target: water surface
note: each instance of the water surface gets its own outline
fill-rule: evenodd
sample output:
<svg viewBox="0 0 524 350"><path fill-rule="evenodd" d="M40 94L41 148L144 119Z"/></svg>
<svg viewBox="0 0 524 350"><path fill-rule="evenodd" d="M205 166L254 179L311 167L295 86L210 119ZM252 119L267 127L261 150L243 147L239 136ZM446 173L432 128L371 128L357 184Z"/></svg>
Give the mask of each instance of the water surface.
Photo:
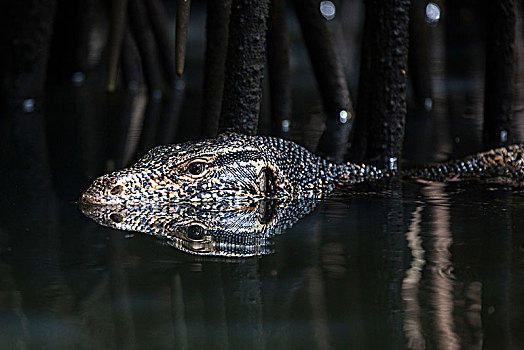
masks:
<svg viewBox="0 0 524 350"><path fill-rule="evenodd" d="M316 209L282 234L272 238L272 253L258 257L244 258L201 257L178 251L161 240L144 234L125 232L99 226L81 214L74 203L54 198L34 200L2 219L0 272L2 289L0 320L2 348L71 348L79 346L89 348L141 347L148 348L382 348L518 348L524 345L522 329L524 310L522 294L524 290L524 195L522 191L496 186L472 184L418 183L394 181L384 185L368 185L344 190L319 203Z"/></svg>

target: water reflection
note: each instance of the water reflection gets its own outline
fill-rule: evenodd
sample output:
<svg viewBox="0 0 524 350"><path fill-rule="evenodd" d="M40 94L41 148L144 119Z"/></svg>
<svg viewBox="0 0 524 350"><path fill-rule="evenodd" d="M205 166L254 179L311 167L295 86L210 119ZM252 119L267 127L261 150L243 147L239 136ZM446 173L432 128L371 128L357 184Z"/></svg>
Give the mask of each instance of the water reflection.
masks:
<svg viewBox="0 0 524 350"><path fill-rule="evenodd" d="M499 188L481 189L480 193L462 193L462 189L450 189L451 185L440 183L426 183L421 190L421 199L412 213L411 223L405 237L411 252L411 262L403 281L402 294L404 305L404 329L408 349L438 348L453 349L463 348L478 349L489 347L511 348L510 323L508 317L501 317L511 313L508 308L510 281L508 267L512 252L511 241L512 230L508 213L513 209L508 208L510 191L503 191ZM487 216L471 218L467 215L480 210L486 212Z"/></svg>
<svg viewBox="0 0 524 350"><path fill-rule="evenodd" d="M431 322L436 329L439 336L433 339L437 348L455 349L459 348L459 342L456 334L453 314L454 312L454 297L453 293L454 285L453 265L451 261L451 255L450 248L453 242L453 238L450 229L450 218L448 197L445 192L446 183L433 183L423 188L422 192L431 205L431 211L430 230L427 236L427 243L428 247L427 258L427 267L428 275L427 287L428 307L433 316Z"/></svg>
<svg viewBox="0 0 524 350"><path fill-rule="evenodd" d="M523 228L524 196L501 189L436 183L423 184L397 183L378 191L353 192L321 202L313 212L297 222L298 218L313 209L316 203L249 203L224 203L220 206L196 207L187 203L150 209L138 208L89 208L84 211L107 226L144 231L198 254L206 247L214 248L204 254L263 254L275 252L262 258L220 259L183 254L143 234L125 240L125 233L98 226L62 204L51 224L4 218L0 231L0 272L3 297L0 303L0 347L11 349L16 342L29 347L72 347L80 342L98 348L160 347L192 348L351 348L481 348L488 343L522 345L522 339L518 339L523 304L521 298L524 252L521 234L510 235L511 227ZM271 239L273 235L292 225L284 235Z"/></svg>
<svg viewBox="0 0 524 350"><path fill-rule="evenodd" d="M244 257L269 254L273 252L272 244L270 238L289 228L302 217L310 212L315 208L317 201L308 199L280 201L275 200L227 201L207 203L175 202L165 205L127 206L94 206L82 204L80 208L83 213L101 225L121 230L146 233L155 236L165 238L165 243L185 252L200 255L212 255L232 257Z"/></svg>
<svg viewBox="0 0 524 350"><path fill-rule="evenodd" d="M422 273L425 263L425 252L422 246L422 241L420 235L420 224L422 220L422 206L418 206L412 214L411 224L406 234L406 239L411 252L412 257L411 266L407 269L402 286L402 296L404 303L404 329L408 348L413 349L424 349L426 346L421 324L421 312L419 302L418 286L420 282Z"/></svg>

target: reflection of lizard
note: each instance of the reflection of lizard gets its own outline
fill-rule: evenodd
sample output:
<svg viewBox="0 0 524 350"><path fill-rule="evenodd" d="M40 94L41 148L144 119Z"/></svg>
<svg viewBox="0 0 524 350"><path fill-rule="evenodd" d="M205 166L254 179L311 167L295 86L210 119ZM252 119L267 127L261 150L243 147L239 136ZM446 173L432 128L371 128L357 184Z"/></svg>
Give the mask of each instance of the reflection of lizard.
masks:
<svg viewBox="0 0 524 350"><path fill-rule="evenodd" d="M302 217L313 210L318 201L314 199L303 198L299 200L289 200L281 201L273 199L245 200L239 201L235 200L203 203L175 202L162 205L148 204L140 205L81 205L80 208L85 215L102 225L121 230L146 233L154 236L166 238L164 242L178 249L192 254L237 257L242 257L267 254L273 252L271 237L280 233L291 226Z"/></svg>
<svg viewBox="0 0 524 350"><path fill-rule="evenodd" d="M332 191L337 184L352 184L396 175L398 171L383 171L372 166L349 163L338 164L327 161L293 142L267 136L249 136L233 133L223 133L216 138L157 147L150 151L131 167L100 177L82 194L81 202L99 204L137 203L185 200L203 202L210 202L230 198L242 199L263 198L319 198ZM484 181L501 181L512 184L521 185L524 181L524 145L501 148L478 154L462 160L401 172L403 176L419 178L427 180L476 179Z"/></svg>

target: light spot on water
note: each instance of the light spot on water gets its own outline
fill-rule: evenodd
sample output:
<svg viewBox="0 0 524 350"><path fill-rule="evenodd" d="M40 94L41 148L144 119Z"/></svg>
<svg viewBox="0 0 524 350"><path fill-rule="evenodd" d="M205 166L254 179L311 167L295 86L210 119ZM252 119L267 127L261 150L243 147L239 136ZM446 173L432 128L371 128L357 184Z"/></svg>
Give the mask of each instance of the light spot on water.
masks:
<svg viewBox="0 0 524 350"><path fill-rule="evenodd" d="M388 169L392 170L396 170L397 168L397 158L395 157L390 157L388 160Z"/></svg>
<svg viewBox="0 0 524 350"><path fill-rule="evenodd" d="M424 107L427 112L428 110L428 112L432 110L432 99L428 97L424 99Z"/></svg>
<svg viewBox="0 0 524 350"><path fill-rule="evenodd" d="M441 13L439 6L435 3L429 2L426 7L425 13L426 15L426 22L431 24L435 24L439 22Z"/></svg>
<svg viewBox="0 0 524 350"><path fill-rule="evenodd" d="M159 102L162 98L162 91L160 89L156 89L151 92L151 100L155 102Z"/></svg>
<svg viewBox="0 0 524 350"><path fill-rule="evenodd" d="M500 133L500 141L503 142L507 142L508 138L508 132L505 130L501 130Z"/></svg>
<svg viewBox="0 0 524 350"><path fill-rule="evenodd" d="M130 92L134 93L138 92L139 86L139 85L138 81L134 80L133 80L129 82L127 87Z"/></svg>
<svg viewBox="0 0 524 350"><path fill-rule="evenodd" d="M85 81L85 74L82 72L76 72L72 74L71 80L73 85L77 87L79 87L83 85Z"/></svg>
<svg viewBox="0 0 524 350"><path fill-rule="evenodd" d="M180 90L184 90L186 85L185 81L181 79L178 79L175 84L175 89Z"/></svg>
<svg viewBox="0 0 524 350"><path fill-rule="evenodd" d="M342 110L341 112L340 110L339 117L339 121L343 124L345 124L348 120L348 114L346 110Z"/></svg>
<svg viewBox="0 0 524 350"><path fill-rule="evenodd" d="M286 132L285 133L289 132L290 128L290 120L285 120L287 119L283 120L282 121L282 132Z"/></svg>
<svg viewBox="0 0 524 350"><path fill-rule="evenodd" d="M336 14L336 8L333 2L331 1L321 1L320 4L320 11L322 15L325 19L330 20L334 19L334 18Z"/></svg>
<svg viewBox="0 0 524 350"><path fill-rule="evenodd" d="M24 113L25 112L30 113L34 111L35 107L35 100L31 98L30 98L23 100L22 105Z"/></svg>

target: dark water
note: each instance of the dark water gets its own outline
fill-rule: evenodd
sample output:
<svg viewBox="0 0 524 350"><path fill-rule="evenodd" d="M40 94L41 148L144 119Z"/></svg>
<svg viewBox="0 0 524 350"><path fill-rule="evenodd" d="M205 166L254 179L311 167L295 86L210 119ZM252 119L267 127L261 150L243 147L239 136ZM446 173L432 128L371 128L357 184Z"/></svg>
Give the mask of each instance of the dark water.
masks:
<svg viewBox="0 0 524 350"><path fill-rule="evenodd" d="M322 348L521 348L524 344L522 329L524 318L524 192L486 185L429 183L425 184L395 182L385 185L363 186L344 191L320 203L316 209L283 234L273 238L274 253L260 257L235 259L200 257L181 252L150 236L124 232L102 227L81 215L74 203L42 197L36 198L3 218L0 233L1 255L0 348L130 348Z"/></svg>
<svg viewBox="0 0 524 350"><path fill-rule="evenodd" d="M92 109L78 109L77 100L67 107L78 112L49 114L47 124L37 114L15 114L5 119L4 138L14 141L1 148L10 165L3 169L0 224L0 348L188 348L363 348L367 349L406 348L524 348L524 194L522 190L484 184L395 182L346 188L318 204L314 211L271 240L271 254L249 258L227 258L195 256L180 251L151 236L104 228L82 215L74 201L91 180L106 166L102 137L90 139L81 133L54 135L66 127L74 131L79 121L90 121L84 115L98 116ZM69 123L52 131L53 117L60 116ZM110 130L100 127L100 136ZM40 126L47 126L48 137ZM426 157L421 147L418 156Z"/></svg>
<svg viewBox="0 0 524 350"><path fill-rule="evenodd" d="M129 138L122 123L138 110L160 121L178 108L182 110L175 141L186 140L198 136L201 71L194 58L188 60L184 102L176 108L170 101L159 103L123 93L110 96L102 90L103 79L92 75L84 87L49 86L44 102L31 114L14 109L0 119L2 165L0 187L0 349L145 348L199 349L203 348L274 349L292 348L341 349L437 349L524 348L524 190L483 184L395 182L348 188L319 203L314 211L271 240L271 254L249 258L200 257L182 252L153 237L101 227L81 214L74 201L95 177L126 162L122 155L129 157ZM405 147L406 162L412 164L445 159L479 151L482 108L482 45L471 40L471 31L458 29L464 36L449 35L448 42L457 41L444 57L443 32L432 33L432 74L435 98L431 112L415 110L411 100ZM318 93L302 46L293 47L294 107L293 138L311 147L320 134ZM200 30L190 30L190 47L195 56L201 58L203 42L191 37L202 36L203 16L194 18ZM466 41L475 48L464 53L456 48ZM262 117L268 117L267 98L263 100ZM296 23L291 22L291 32L296 35ZM460 52L460 63L452 62Z"/></svg>

